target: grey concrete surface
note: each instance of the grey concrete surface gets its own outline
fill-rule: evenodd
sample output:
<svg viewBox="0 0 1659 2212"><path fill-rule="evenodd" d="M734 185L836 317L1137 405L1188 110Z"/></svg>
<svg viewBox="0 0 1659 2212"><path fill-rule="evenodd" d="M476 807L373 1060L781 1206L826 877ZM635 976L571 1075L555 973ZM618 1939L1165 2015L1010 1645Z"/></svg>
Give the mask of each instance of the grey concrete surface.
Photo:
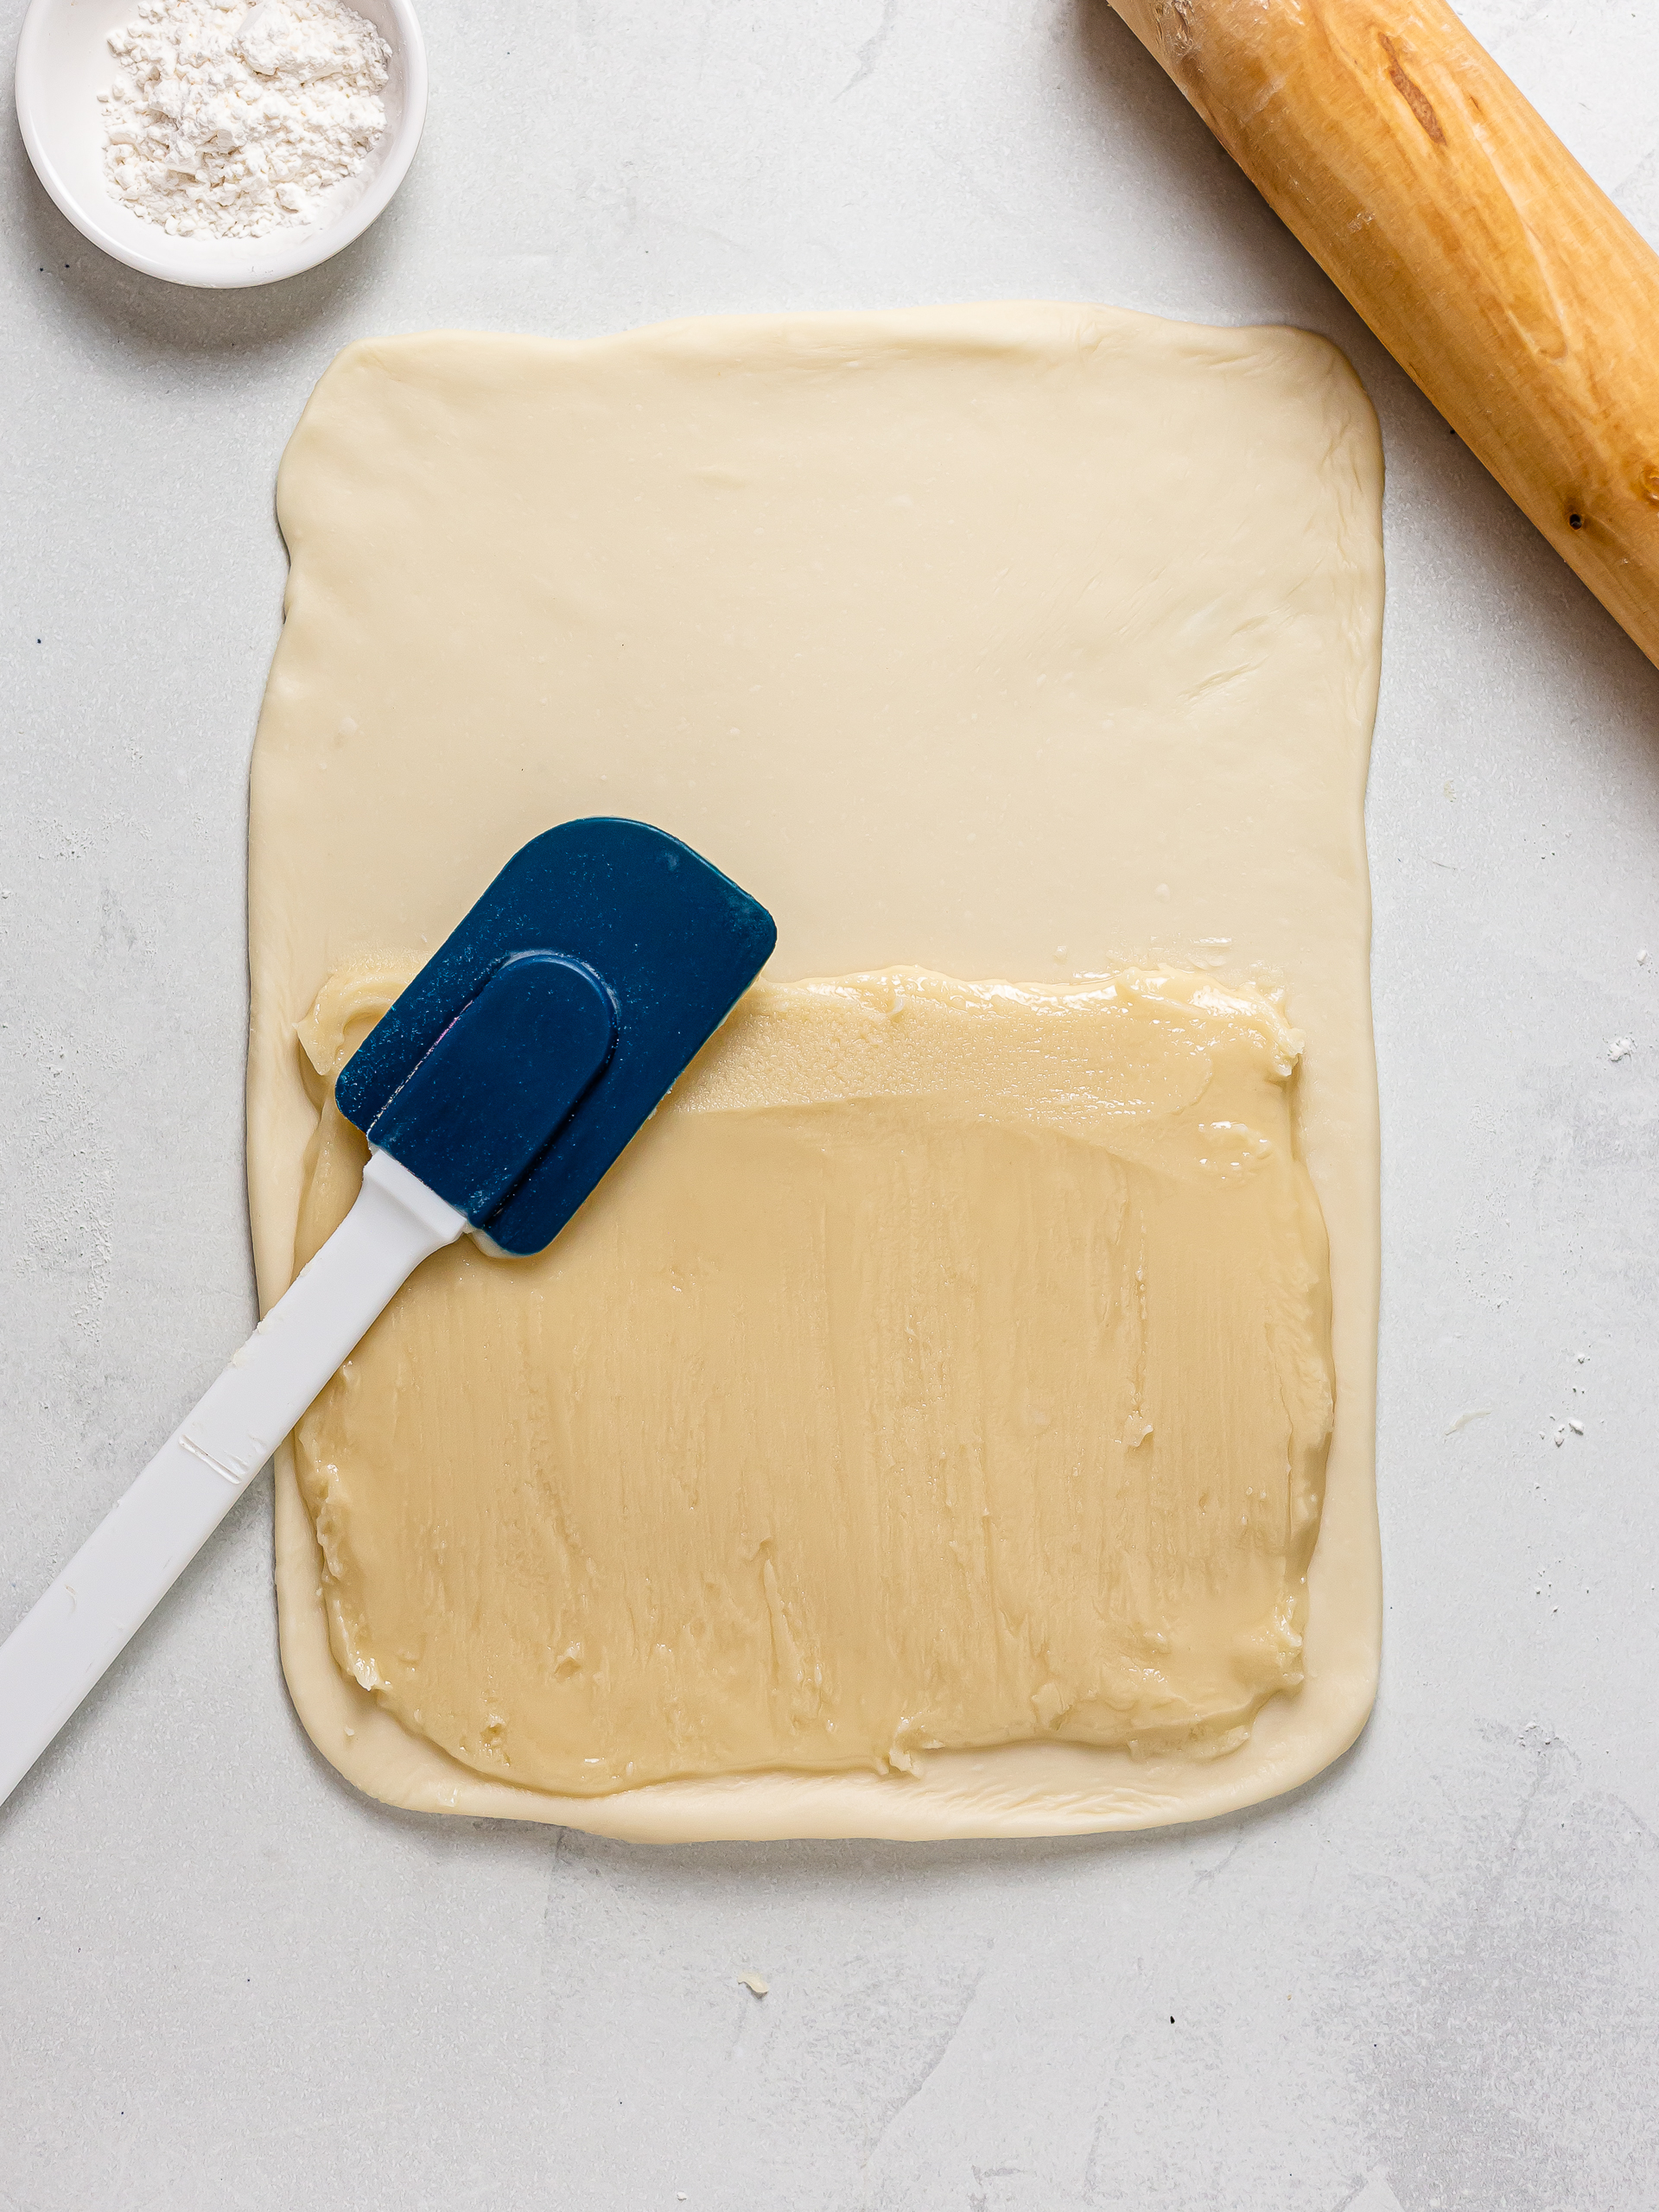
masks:
<svg viewBox="0 0 1659 2212"><path fill-rule="evenodd" d="M434 90L427 139L405 192L371 236L324 269L261 295L184 294L103 261L45 200L10 124L1 130L0 529L0 1632L11 1624L217 1367L252 1311L240 1159L245 773L284 574L270 492L282 442L329 355L352 335L442 324L582 334L684 312L1050 295L1218 321L1287 320L1331 334L1367 379L1387 438L1391 601L1370 813L1386 1165L1380 1473L1389 1610L1382 1701L1357 1750L1295 1799L1200 1829L1046 1847L632 1849L554 1833L394 1815L351 1794L301 1737L276 1664L266 1478L0 1817L0 2206L5 2212L521 2208L1030 2212L1630 2212L1659 2204L1659 1637L1654 1325L1659 1245L1659 680L1450 436L1097 0L425 0ZM1632 218L1659 238L1659 12L1630 0L1468 0L1470 20Z"/></svg>

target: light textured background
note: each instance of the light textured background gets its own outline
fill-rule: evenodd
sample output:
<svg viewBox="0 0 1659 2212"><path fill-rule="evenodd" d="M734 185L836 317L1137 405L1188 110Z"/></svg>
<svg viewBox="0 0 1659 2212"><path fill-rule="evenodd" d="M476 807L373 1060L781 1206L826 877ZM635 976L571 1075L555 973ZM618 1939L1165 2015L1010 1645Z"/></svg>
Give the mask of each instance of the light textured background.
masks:
<svg viewBox="0 0 1659 2212"><path fill-rule="evenodd" d="M1050 1846L632 1849L557 1834L395 1815L352 1795L300 1736L276 1669L265 1479L0 1818L0 2207L14 2211L652 2207L1226 2212L1618 2212L1659 2204L1659 1812L1653 1319L1659 1237L1659 681L1380 352L1098 0L426 0L434 92L425 143L404 193L371 236L322 270L263 294L186 294L106 263L56 216L5 128L0 297L3 796L0 796L0 1633L8 1628L213 1372L252 1316L240 1159L245 772L284 575L270 499L276 458L314 379L348 337L441 324L580 334L696 311L1052 295L1216 321L1290 320L1348 348L1382 414L1389 467L1388 658L1370 804L1386 1162L1380 1476L1389 1607L1382 1702L1357 1751L1294 1800L1192 1831ZM1659 13L1638 0L1469 0L1468 17L1598 178L1659 239Z"/></svg>

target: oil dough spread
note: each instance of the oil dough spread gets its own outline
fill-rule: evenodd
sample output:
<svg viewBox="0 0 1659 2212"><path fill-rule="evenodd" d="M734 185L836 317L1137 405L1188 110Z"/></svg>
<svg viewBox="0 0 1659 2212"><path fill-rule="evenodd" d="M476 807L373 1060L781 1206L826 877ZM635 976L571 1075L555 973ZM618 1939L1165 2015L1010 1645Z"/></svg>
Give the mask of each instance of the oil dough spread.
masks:
<svg viewBox="0 0 1659 2212"><path fill-rule="evenodd" d="M279 1459L276 1563L283 1664L303 1724L342 1773L398 1805L561 1821L637 1838L1050 1834L1202 1817L1296 1785L1353 1740L1374 1695L1381 1615L1372 1459L1377 1173L1362 809L1381 620L1380 457L1370 408L1341 356L1305 333L1196 329L1089 306L1025 305L693 321L584 344L442 334L354 345L321 382L283 461L278 507L293 565L252 769L249 1178L263 1299L349 1201L360 1156L323 1096L343 1039L456 922L510 852L547 824L588 812L634 815L681 835L772 908L779 944L763 985L543 1260L492 1263L465 1243L417 1275Z"/></svg>
<svg viewBox="0 0 1659 2212"><path fill-rule="evenodd" d="M768 1768L912 1770L918 1753L1033 1738L1216 1755L1236 1748L1264 1698L1300 1684L1304 1573L1315 1534L1332 1409L1325 1233L1287 1111L1296 1042L1267 998L1188 974L1128 974L1065 986L967 985L903 970L753 990L597 1194L538 1260L488 1258L467 1239L424 1266L298 1429L299 1480L317 1524L334 1656L401 1721L480 1772L584 1795L683 1776ZM406 976L355 971L329 983L301 1035L317 1074L330 1077ZM327 1099L300 1233L302 1261L338 1225L366 1154Z"/></svg>

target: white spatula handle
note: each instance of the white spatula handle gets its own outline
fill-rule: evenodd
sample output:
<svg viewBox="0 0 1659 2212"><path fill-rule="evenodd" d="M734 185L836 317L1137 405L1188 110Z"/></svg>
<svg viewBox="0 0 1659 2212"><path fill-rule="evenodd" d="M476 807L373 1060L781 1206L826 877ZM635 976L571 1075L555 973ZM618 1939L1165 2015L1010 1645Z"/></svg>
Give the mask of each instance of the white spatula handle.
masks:
<svg viewBox="0 0 1659 2212"><path fill-rule="evenodd" d="M362 1190L350 1213L180 1427L0 1649L0 1802L3 1800L134 1634L416 1265L461 1234L466 1219L388 1154L377 1152L365 1169Z"/></svg>

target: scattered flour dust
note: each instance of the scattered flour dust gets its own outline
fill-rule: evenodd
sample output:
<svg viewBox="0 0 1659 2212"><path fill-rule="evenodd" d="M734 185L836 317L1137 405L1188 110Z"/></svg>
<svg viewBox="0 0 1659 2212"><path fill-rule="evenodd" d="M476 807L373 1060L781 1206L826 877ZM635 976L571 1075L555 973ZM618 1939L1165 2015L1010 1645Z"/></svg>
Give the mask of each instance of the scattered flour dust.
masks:
<svg viewBox="0 0 1659 2212"><path fill-rule="evenodd" d="M119 71L105 93L105 173L111 193L137 214L181 237L254 238L312 219L316 194L356 174L386 125L381 92L387 80L390 48L375 27L337 0L138 0L136 19L108 36Z"/></svg>

